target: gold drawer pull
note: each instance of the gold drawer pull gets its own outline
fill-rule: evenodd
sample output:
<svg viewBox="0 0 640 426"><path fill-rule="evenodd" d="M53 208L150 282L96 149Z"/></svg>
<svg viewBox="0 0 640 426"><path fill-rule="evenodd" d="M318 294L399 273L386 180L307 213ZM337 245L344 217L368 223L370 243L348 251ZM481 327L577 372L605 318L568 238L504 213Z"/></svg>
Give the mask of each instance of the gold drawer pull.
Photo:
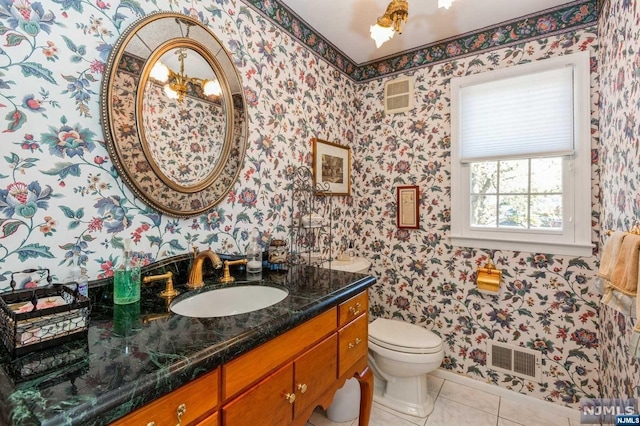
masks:
<svg viewBox="0 0 640 426"><path fill-rule="evenodd" d="M360 312L361 305L358 301L355 305L355 306L356 307L352 306L349 308L349 312L354 316L357 316Z"/></svg>
<svg viewBox="0 0 640 426"><path fill-rule="evenodd" d="M147 426L155 426L155 422L153 421L151 421L147 423Z"/></svg>
<svg viewBox="0 0 640 426"><path fill-rule="evenodd" d="M355 342L349 343L348 346L349 349L353 349L354 348L362 342L363 341L359 338L357 338L356 337Z"/></svg>
<svg viewBox="0 0 640 426"><path fill-rule="evenodd" d="M182 424L182 417L186 412L186 404L182 403L177 408L176 413L178 421L177 426L181 426Z"/></svg>
<svg viewBox="0 0 640 426"><path fill-rule="evenodd" d="M293 404L296 399L296 397L295 393L285 393L284 395L284 399L288 401L291 404Z"/></svg>
<svg viewBox="0 0 640 426"><path fill-rule="evenodd" d="M297 388L300 392L300 393L304 394L307 390L307 385L305 384L299 384L298 383Z"/></svg>

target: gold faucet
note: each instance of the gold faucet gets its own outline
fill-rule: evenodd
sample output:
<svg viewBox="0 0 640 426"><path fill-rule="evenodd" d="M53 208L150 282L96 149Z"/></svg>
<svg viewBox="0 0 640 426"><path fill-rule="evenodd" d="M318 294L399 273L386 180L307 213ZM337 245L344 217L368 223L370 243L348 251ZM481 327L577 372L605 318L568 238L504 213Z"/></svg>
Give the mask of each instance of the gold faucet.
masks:
<svg viewBox="0 0 640 426"><path fill-rule="evenodd" d="M230 275L229 266L232 265L243 264L247 264L247 259L240 259L238 260L233 261L225 260L224 263L224 267L223 276L220 280L221 283L229 283L235 281L234 277Z"/></svg>
<svg viewBox="0 0 640 426"><path fill-rule="evenodd" d="M166 285L164 290L158 294L159 296L167 299L172 299L180 294L173 286L173 279L172 281L173 273L170 271L166 273L159 275L147 276L142 279L142 283L148 283L161 280L166 280Z"/></svg>
<svg viewBox="0 0 640 426"><path fill-rule="evenodd" d="M217 254L209 249L198 253L194 249L194 261L189 273L189 277L186 286L190 289L195 289L202 288L204 284L202 271L203 267L203 263L205 259L209 259L216 270L222 268L222 262Z"/></svg>

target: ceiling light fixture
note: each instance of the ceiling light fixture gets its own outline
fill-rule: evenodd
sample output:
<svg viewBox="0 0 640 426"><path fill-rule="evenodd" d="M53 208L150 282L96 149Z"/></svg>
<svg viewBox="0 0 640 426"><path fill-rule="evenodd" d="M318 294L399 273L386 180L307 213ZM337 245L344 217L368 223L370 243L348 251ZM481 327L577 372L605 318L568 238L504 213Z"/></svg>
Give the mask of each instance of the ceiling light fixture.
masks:
<svg viewBox="0 0 640 426"><path fill-rule="evenodd" d="M448 9L452 5L454 0L438 0L438 8L443 8Z"/></svg>
<svg viewBox="0 0 640 426"><path fill-rule="evenodd" d="M177 51L180 67L180 73L176 73L160 61L155 62L150 74L152 78L162 83L166 83L163 88L166 95L171 99L176 99L180 102L182 102L187 92L187 84L198 84L202 89L205 96L210 96L212 95L219 96L222 92L220 84L217 80L208 80L195 77L190 77L184 73L184 62L187 57L186 49L182 48Z"/></svg>
<svg viewBox="0 0 640 426"><path fill-rule="evenodd" d="M392 0L387 7L384 15L378 18L376 24L371 26L370 29L371 36L375 41L378 48L385 42L391 39L395 32L402 33L402 23L406 21L408 16L408 2L405 0Z"/></svg>
<svg viewBox="0 0 640 426"><path fill-rule="evenodd" d="M384 43L392 38L395 32L402 34L402 23L407 21L408 15L408 2L405 0L392 0L387 7L384 15L378 18L376 24L371 26L370 29L371 36L375 41L378 48ZM444 8L448 9L452 4L454 0L438 0L438 8Z"/></svg>

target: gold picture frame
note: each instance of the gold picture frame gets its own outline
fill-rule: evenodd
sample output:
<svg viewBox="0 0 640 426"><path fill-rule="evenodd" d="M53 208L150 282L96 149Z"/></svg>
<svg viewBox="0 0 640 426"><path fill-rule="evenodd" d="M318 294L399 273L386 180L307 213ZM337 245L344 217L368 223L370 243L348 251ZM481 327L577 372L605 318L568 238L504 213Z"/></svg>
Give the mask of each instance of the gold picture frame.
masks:
<svg viewBox="0 0 640 426"><path fill-rule="evenodd" d="M401 229L419 229L419 186L397 186L397 227Z"/></svg>
<svg viewBox="0 0 640 426"><path fill-rule="evenodd" d="M336 143L313 138L313 172L314 186L320 195L350 195L351 189L350 181L351 155L350 148Z"/></svg>

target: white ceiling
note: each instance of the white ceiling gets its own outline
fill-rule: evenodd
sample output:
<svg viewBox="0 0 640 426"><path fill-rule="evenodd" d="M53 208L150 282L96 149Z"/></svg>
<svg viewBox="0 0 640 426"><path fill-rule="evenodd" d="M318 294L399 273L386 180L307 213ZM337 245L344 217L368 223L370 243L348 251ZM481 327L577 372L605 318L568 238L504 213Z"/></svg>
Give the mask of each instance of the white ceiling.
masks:
<svg viewBox="0 0 640 426"><path fill-rule="evenodd" d="M384 12L390 0L280 0L358 65L455 36L487 27L564 4L573 3L569 0L455 0L450 9L438 9L436 0L409 0L409 17L403 27L403 33L396 35L378 49L370 37L369 28Z"/></svg>

